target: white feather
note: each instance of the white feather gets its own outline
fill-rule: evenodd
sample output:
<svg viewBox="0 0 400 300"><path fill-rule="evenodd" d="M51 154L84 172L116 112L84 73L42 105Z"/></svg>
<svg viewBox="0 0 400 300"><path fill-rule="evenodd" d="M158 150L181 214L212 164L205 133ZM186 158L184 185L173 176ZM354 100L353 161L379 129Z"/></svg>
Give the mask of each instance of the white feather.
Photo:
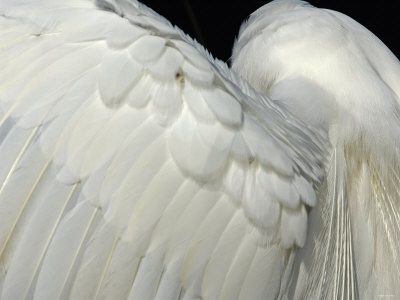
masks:
<svg viewBox="0 0 400 300"><path fill-rule="evenodd" d="M113 106L118 105L122 100L122 99L140 78L142 74L143 67L141 65L130 58L128 53L124 52L121 53L113 53L105 58L99 71L99 91L102 98L106 105Z"/></svg>
<svg viewBox="0 0 400 300"><path fill-rule="evenodd" d="M138 2L130 0L57 0L19 1L3 0L0 7L0 299L30 299L89 298L178 300L187 299L375 299L384 294L400 298L400 275L400 164L398 152L400 125L400 69L398 60L375 36L350 18L336 12L318 9L299 0L278 0L267 4L254 13L242 28L234 48L231 71L223 62L213 59L205 49L159 15Z"/></svg>
<svg viewBox="0 0 400 300"><path fill-rule="evenodd" d="M142 37L133 43L129 48L129 50L133 58L143 63L147 63L151 61L154 61L161 56L161 54L165 51L165 47L166 41L164 38L150 35L147 35Z"/></svg>
<svg viewBox="0 0 400 300"><path fill-rule="evenodd" d="M88 202L81 202L63 219L50 245L45 258L38 278L34 297L40 299L56 299L69 294L67 285L72 272L76 265L78 257L82 250L83 245L86 241L88 233L95 219L98 209L94 207L90 206ZM47 284L52 281L51 287Z"/></svg>
<svg viewBox="0 0 400 300"><path fill-rule="evenodd" d="M305 247L296 255L291 286L287 287L286 296L293 299L318 298L375 299L384 295L399 297L399 257L398 237L400 233L399 222L399 195L395 187L399 185L398 175L400 167L398 154L399 136L400 89L398 84L400 76L399 62L381 41L365 28L347 16L334 11L317 9L305 2L294 0L282 0L267 4L252 15L242 28L233 53L233 68L256 88L276 99L304 121L327 132L333 155L326 162L325 179L316 201L312 187L295 175L294 186L305 204L315 207L308 216L304 206L294 210L283 210L281 220L282 242L291 244L296 239L296 244ZM307 229L311 238L305 237L307 218L309 224ZM301 164L302 171L310 167Z"/></svg>

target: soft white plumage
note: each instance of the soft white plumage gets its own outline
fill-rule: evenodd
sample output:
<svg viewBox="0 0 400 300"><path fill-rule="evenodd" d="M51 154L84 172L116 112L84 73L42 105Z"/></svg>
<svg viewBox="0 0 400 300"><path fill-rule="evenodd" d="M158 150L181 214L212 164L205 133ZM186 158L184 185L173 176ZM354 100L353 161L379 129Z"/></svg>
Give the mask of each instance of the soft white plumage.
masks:
<svg viewBox="0 0 400 300"><path fill-rule="evenodd" d="M336 12L318 9L297 0L274 1L257 10L242 28L233 54L233 70L213 58L200 46L163 18L134 0L36 0L5 0L0 3L0 299L214 299L357 299L374 299L382 295L400 296L400 200L398 151L399 125L400 66L396 58L379 40L353 20Z"/></svg>

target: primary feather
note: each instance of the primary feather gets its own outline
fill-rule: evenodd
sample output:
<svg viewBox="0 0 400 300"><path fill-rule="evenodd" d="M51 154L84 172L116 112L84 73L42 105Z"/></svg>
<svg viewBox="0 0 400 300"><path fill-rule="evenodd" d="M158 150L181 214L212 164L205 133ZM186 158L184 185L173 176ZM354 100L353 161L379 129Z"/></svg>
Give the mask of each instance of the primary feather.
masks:
<svg viewBox="0 0 400 300"><path fill-rule="evenodd" d="M233 70L211 56L197 43L150 9L134 0L55 0L4 0L0 5L0 240L0 299L151 299L174 300L189 299L364 298L374 298L383 293L398 295L399 253L398 241L400 228L397 150L398 63L377 39L355 22L337 13L314 8L303 2L287 0L271 2L256 12L242 29L234 49Z"/></svg>

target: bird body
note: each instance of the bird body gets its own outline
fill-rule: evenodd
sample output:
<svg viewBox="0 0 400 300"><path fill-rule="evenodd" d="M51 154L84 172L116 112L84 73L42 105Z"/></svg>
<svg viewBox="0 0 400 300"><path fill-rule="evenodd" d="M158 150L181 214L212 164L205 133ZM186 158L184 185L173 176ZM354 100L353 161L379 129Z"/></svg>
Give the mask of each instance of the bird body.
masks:
<svg viewBox="0 0 400 300"><path fill-rule="evenodd" d="M0 5L0 201L0 299L262 299L375 299L382 295L399 295L400 221L398 150L399 63L392 53L371 33L350 18L332 11L317 9L302 1L290 0L273 1L256 11L242 28L234 48L232 68L214 58L200 45L149 8L134 0L15 1L5 0Z"/></svg>
<svg viewBox="0 0 400 300"><path fill-rule="evenodd" d="M398 179L399 169L399 99L400 65L397 59L383 43L366 29L350 18L335 11L317 9L302 1L278 1L263 7L254 13L242 28L234 50L233 68L261 92L273 99L285 103L290 111L314 126L327 131L331 147L331 155L328 159L325 178L315 219L322 219L314 234L315 244L311 241L297 258L301 261L299 269L306 286L298 285L292 298L349 298L374 299L382 295L398 295L400 238ZM335 244L328 242L336 238ZM318 245L322 240L327 243Z"/></svg>
<svg viewBox="0 0 400 300"><path fill-rule="evenodd" d="M329 10L318 9L300 1L279 1L273 4L267 5L254 13L248 22L243 27L234 51L233 67L258 90L270 95L274 99L278 98L295 107L291 110L295 113L302 112L301 117L321 126L336 126L341 132L335 134L346 141L355 140L364 131L377 142L370 143L372 147L382 143L384 148L393 150L398 143L396 134L387 130L398 130L397 117L399 90L398 80L400 76L400 70L398 61L386 46L366 29L345 15ZM307 93L298 89L303 84L308 85L317 92L324 93L316 100L310 100L310 95L296 96L295 92ZM342 126L332 125L339 122ZM280 12L275 6L281 9L286 8ZM307 109L317 111L303 111Z"/></svg>

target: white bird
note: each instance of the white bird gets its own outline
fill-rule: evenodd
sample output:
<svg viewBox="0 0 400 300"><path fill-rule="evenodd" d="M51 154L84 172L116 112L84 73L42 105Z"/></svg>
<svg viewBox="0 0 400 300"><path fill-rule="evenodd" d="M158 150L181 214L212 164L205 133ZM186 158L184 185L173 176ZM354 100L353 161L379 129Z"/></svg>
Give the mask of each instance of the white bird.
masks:
<svg viewBox="0 0 400 300"><path fill-rule="evenodd" d="M242 27L233 51L232 70L224 63L214 59L197 43L152 10L134 0L0 0L0 299L133 299L138 300L229 299L400 299L400 166L399 161L400 117L400 63L382 42L360 24L338 12L315 8L305 2L294 0L272 1L256 11Z"/></svg>

